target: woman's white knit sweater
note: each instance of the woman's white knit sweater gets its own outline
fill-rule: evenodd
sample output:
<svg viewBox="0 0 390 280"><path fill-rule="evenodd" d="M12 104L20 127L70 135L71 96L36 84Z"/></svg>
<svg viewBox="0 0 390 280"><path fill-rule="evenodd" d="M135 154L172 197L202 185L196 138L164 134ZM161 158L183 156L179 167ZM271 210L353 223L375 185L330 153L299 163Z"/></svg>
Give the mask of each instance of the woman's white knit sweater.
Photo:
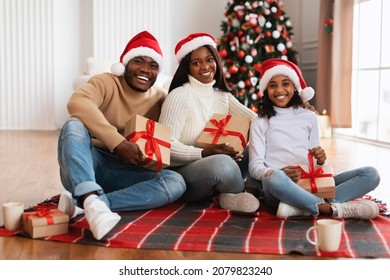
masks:
<svg viewBox="0 0 390 280"><path fill-rule="evenodd" d="M229 114L247 117L251 119L257 115L254 112L240 103L231 93L221 91L213 87L215 81L207 84L203 84L191 76L189 76L189 82L169 93L162 107L159 123L163 124L171 128L171 165L174 166L184 165L201 158L201 151L204 149L196 147L196 141L207 123L215 113L222 114Z"/></svg>

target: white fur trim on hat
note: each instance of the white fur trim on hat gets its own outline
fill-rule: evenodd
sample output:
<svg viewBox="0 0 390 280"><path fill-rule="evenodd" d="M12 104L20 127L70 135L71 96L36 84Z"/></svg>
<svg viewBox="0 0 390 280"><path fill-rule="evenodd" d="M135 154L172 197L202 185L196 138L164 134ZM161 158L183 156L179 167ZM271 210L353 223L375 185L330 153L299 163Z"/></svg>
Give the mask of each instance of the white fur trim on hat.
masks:
<svg viewBox="0 0 390 280"><path fill-rule="evenodd" d="M111 73L117 76L121 76L123 75L125 71L125 67L122 63L118 62L113 64L112 63L111 69Z"/></svg>
<svg viewBox="0 0 390 280"><path fill-rule="evenodd" d="M209 45L215 48L217 47L217 46L214 40L208 36L201 36L196 38L195 38L188 42L182 45L180 49L176 52L176 59L178 63L188 54L198 48L202 46Z"/></svg>
<svg viewBox="0 0 390 280"><path fill-rule="evenodd" d="M126 65L127 65L130 60L136 57L141 56L145 56L149 57L155 61L159 66L159 72L163 66L163 60L162 56L152 49L147 47L138 47L132 49L123 56L122 63L118 62L119 63L114 63L111 68L111 73L115 75L120 76L124 74Z"/></svg>
<svg viewBox="0 0 390 280"><path fill-rule="evenodd" d="M298 92L301 92L301 86L299 80L299 78L295 71L289 67L284 65L277 65L267 70L261 78L260 81L260 92L263 93L266 89L268 85L268 84L273 77L278 75L282 75L286 76L291 80L295 87Z"/></svg>
<svg viewBox="0 0 390 280"><path fill-rule="evenodd" d="M300 96L302 100L307 101L308 101L313 98L313 97L315 93L314 89L311 87L307 87L303 89L299 94L299 96Z"/></svg>

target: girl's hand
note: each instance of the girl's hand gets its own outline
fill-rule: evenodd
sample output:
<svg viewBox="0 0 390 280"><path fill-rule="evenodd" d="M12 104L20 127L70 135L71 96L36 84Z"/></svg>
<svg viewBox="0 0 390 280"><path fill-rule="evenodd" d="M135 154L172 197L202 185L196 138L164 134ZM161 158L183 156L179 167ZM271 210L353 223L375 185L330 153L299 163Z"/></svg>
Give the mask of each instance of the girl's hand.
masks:
<svg viewBox="0 0 390 280"><path fill-rule="evenodd" d="M296 183L298 182L301 176L301 170L295 166L287 166L283 168L282 169L291 180Z"/></svg>
<svg viewBox="0 0 390 280"><path fill-rule="evenodd" d="M318 146L311 149L309 149L309 153L316 159L318 165L323 165L327 159L325 151L319 146Z"/></svg>

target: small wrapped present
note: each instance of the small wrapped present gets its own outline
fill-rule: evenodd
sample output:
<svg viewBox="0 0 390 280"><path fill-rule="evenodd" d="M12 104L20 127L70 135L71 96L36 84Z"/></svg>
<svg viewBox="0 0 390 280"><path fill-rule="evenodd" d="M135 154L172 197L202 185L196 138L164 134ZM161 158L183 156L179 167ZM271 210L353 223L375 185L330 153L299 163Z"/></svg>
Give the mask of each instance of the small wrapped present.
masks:
<svg viewBox="0 0 390 280"><path fill-rule="evenodd" d="M144 117L139 115L137 115L127 122L125 128L125 136L127 140L136 143L140 148L146 158L147 159L140 164L147 168L159 172L161 169L170 165L170 128L166 126Z"/></svg>
<svg viewBox="0 0 390 280"><path fill-rule="evenodd" d="M335 198L335 183L332 166L330 165L326 165L318 166L314 167L313 157L309 153L308 157L309 161L309 166L307 167L296 166L301 169L301 177L297 184L306 190L321 198Z"/></svg>
<svg viewBox="0 0 390 280"><path fill-rule="evenodd" d="M203 131L200 135L197 141L197 146L201 148L207 148L210 144L214 144L229 143L229 146L233 148L236 151L242 152L246 148L249 132L250 124L251 120L249 118L240 116L219 114L214 114L211 120L207 122L207 123Z"/></svg>
<svg viewBox="0 0 390 280"><path fill-rule="evenodd" d="M63 212L56 209L49 210L45 208L40 208L39 210L31 212L24 212L22 215L23 230L33 238L37 238L50 236L64 234L68 234L69 216Z"/></svg>

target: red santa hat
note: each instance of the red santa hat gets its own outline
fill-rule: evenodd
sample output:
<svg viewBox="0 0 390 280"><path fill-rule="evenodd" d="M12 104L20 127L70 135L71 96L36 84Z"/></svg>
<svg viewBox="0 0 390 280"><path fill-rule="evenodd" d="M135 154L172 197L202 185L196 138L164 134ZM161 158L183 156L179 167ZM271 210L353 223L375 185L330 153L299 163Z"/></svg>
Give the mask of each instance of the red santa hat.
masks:
<svg viewBox="0 0 390 280"><path fill-rule="evenodd" d="M111 71L114 75L121 76L124 74L127 63L132 59L139 56L146 56L151 58L158 63L160 69L162 68L163 62L163 57L161 49L158 42L155 37L148 32L147 31L143 31L134 36L128 43L126 47L120 57L120 62L114 63L111 67Z"/></svg>
<svg viewBox="0 0 390 280"><path fill-rule="evenodd" d="M214 37L207 33L192 33L178 43L175 48L175 53L176 59L178 63L188 54L200 47L207 45L209 45L215 48L217 47Z"/></svg>
<svg viewBox="0 0 390 280"><path fill-rule="evenodd" d="M277 75L282 75L286 76L291 80L299 94L302 100L307 101L311 99L314 95L314 89L306 86L306 83L302 75L300 68L295 64L290 61L284 59L274 58L273 59L269 59L262 62L261 67L260 88L260 92L263 93L266 89L268 84L272 78Z"/></svg>

